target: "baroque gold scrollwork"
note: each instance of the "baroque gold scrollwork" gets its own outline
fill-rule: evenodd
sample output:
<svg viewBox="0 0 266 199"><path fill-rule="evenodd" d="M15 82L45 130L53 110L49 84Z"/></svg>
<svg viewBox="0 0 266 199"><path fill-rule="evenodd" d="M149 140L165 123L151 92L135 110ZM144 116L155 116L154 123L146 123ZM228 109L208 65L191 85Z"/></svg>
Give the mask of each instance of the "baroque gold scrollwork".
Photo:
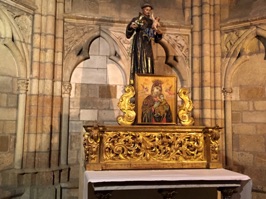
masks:
<svg viewBox="0 0 266 199"><path fill-rule="evenodd" d="M148 162L153 161L151 162L176 161L174 162L183 161L200 161L204 160L204 138L203 134L189 133L170 133L136 132L106 132L103 136L103 160L107 162L135 161L136 162L141 161Z"/></svg>
<svg viewBox="0 0 266 199"><path fill-rule="evenodd" d="M220 146L219 142L220 136L220 130L221 128L217 126L212 129L206 130L208 131L207 134L209 136L210 146L209 151L210 149L210 161L213 162L218 162L220 159L220 155L219 157L220 151Z"/></svg>
<svg viewBox="0 0 266 199"><path fill-rule="evenodd" d="M133 98L135 94L135 90L133 86L131 85L127 85L125 89L125 92L121 97L119 101L118 106L120 109L124 114L123 116L118 116L117 119L118 124L123 125L129 125L133 124L134 121L136 116L136 112L134 111L135 105L136 104L131 103L131 99Z"/></svg>
<svg viewBox="0 0 266 199"><path fill-rule="evenodd" d="M186 126L193 125L194 123L194 118L190 116L190 112L191 112L193 108L193 104L191 99L189 98L188 93L189 95L189 90L186 88L181 88L178 93L179 97L183 100L183 104L180 106L179 107L178 116L182 125Z"/></svg>
<svg viewBox="0 0 266 199"><path fill-rule="evenodd" d="M85 159L86 161L91 163L95 163L99 162L99 156L100 156L99 152L100 148L101 132L97 125L95 125L88 131L84 134L83 139L84 137L83 143L85 155Z"/></svg>

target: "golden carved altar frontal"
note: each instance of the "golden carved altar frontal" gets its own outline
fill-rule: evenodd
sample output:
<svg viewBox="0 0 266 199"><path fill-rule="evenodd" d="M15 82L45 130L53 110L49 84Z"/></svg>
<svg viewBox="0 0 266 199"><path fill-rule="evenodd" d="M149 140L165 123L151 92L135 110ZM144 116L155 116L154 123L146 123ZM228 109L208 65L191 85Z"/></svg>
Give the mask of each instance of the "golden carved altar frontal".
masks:
<svg viewBox="0 0 266 199"><path fill-rule="evenodd" d="M221 168L222 166L220 154L220 146L219 142L220 136L220 127L189 126L146 126L142 125L124 126L101 126L95 125L93 126L83 126L86 132L84 135L85 164L86 170L98 170L121 169L152 169L175 168Z"/></svg>

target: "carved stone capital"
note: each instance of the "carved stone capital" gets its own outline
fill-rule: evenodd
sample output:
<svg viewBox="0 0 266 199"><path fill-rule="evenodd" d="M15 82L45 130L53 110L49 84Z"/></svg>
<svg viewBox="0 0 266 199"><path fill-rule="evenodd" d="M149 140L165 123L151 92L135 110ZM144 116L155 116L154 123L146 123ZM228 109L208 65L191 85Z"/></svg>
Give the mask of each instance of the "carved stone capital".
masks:
<svg viewBox="0 0 266 199"><path fill-rule="evenodd" d="M72 88L72 86L70 82L63 82L62 85L62 94L65 95L69 96L71 92Z"/></svg>
<svg viewBox="0 0 266 199"><path fill-rule="evenodd" d="M230 87L226 88L223 88L222 91L223 94L225 99L231 99L231 96L233 92L233 89Z"/></svg>
<svg viewBox="0 0 266 199"><path fill-rule="evenodd" d="M26 93L28 91L28 87L29 81L28 79L18 79L17 84L18 88L17 89L19 93Z"/></svg>

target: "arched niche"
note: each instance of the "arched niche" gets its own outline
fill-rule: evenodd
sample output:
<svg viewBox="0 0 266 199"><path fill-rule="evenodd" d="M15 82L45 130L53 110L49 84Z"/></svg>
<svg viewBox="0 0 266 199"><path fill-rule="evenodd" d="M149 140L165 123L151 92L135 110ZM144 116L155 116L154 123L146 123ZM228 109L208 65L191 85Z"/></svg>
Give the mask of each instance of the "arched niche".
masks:
<svg viewBox="0 0 266 199"><path fill-rule="evenodd" d="M18 88L12 89L19 92L13 94L17 96L17 104L12 106L17 107L15 111L10 109L8 106L7 108L9 112L13 112L15 118L16 124L16 139L15 148L14 167L18 169L22 167L22 161L24 141L24 133L26 106L26 95L28 88L28 80L29 76L30 66L29 56L26 43L24 38L15 20L11 15L4 7L0 7L0 31L1 39L0 46L1 56L0 73L1 79L6 78L12 78L11 83L18 83L14 85Z"/></svg>
<svg viewBox="0 0 266 199"><path fill-rule="evenodd" d="M233 144L232 115L232 99L236 96L239 91L238 89L233 88L236 80L234 78L239 78L239 72L243 72L247 71L245 66L250 60L251 53L250 53L252 42L256 41L259 42L258 38L265 39L266 33L265 26L252 26L248 29L237 30L228 34L224 41L224 53L225 51L224 58L222 63L223 73L223 85L224 101L224 105L225 113L224 111L225 125L225 140L226 162L229 167L233 165ZM255 64L250 71L255 70ZM248 79L245 79L246 83L248 83ZM259 58L265 57L265 55ZM265 54L265 48L264 51Z"/></svg>

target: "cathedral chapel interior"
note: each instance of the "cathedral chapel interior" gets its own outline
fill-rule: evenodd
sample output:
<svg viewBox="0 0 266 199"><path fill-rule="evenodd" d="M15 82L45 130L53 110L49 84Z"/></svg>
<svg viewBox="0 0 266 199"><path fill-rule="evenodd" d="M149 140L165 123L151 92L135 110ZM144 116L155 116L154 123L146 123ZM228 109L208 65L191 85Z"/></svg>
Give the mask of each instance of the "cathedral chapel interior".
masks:
<svg viewBox="0 0 266 199"><path fill-rule="evenodd" d="M177 95L175 108L170 123L165 129L171 128L173 122L178 127L185 125L193 127L219 127L219 160L223 168L249 176L252 181L252 199L266 199L266 13L266 0L129 0L0 0L0 199L17 198L82 199L84 190L84 172L91 166L86 164L86 147L83 141L87 126L121 126L117 120L123 113L119 104L127 86L131 84L131 68L132 38L127 38L126 29L129 22L141 12L141 5L148 2L152 7L154 16L160 17L160 28L163 37L156 42L152 41L154 68L153 76L167 76L176 78L175 96L181 88L187 89L187 96L193 103L193 108L188 114L194 119L187 124L177 117L184 101ZM213 188L201 188L197 189L180 189L174 199L183 198L213 199L217 198L217 191ZM112 199L130 198L160 199L160 195L154 190L131 190L129 191L114 191Z"/></svg>

